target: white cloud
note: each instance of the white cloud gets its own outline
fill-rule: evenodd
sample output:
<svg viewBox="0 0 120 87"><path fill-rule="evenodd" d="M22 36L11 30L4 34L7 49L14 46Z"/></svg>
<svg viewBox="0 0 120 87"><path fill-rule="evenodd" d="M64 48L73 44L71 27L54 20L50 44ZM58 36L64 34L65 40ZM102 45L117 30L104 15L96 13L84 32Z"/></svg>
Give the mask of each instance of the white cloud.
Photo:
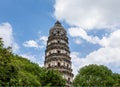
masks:
<svg viewBox="0 0 120 87"><path fill-rule="evenodd" d="M36 57L36 56L29 53L25 54L21 54L19 55L30 60L33 62L37 62Z"/></svg>
<svg viewBox="0 0 120 87"><path fill-rule="evenodd" d="M23 45L25 47L32 48L41 49L45 47L47 42L47 36L40 36L38 39L34 40L29 40L24 42ZM26 58L33 62L34 62L38 64L39 64L40 67L43 67L44 65L43 61L44 63L44 58L46 57L42 56L39 56L41 55L37 56L30 53L25 53L27 54L20 54L21 56ZM43 55L43 54L42 53L42 55Z"/></svg>
<svg viewBox="0 0 120 87"><path fill-rule="evenodd" d="M33 40L30 40L25 42L24 41L23 46L27 47L36 48L43 48L43 46L40 46L37 42Z"/></svg>
<svg viewBox="0 0 120 87"><path fill-rule="evenodd" d="M37 49L44 48L46 46L47 40L47 36L41 36L39 39L35 40L29 40L24 42L23 45L24 47L37 48Z"/></svg>
<svg viewBox="0 0 120 87"><path fill-rule="evenodd" d="M13 52L17 52L19 48L18 44L15 42L13 34L13 30L11 24L6 22L7 23L1 23L0 26L0 37L2 37L4 42L5 47L11 46L13 50Z"/></svg>
<svg viewBox="0 0 120 87"><path fill-rule="evenodd" d="M78 73L79 68L81 68L81 63L80 65L81 61L79 55L79 53L77 52L71 52L72 64L72 65L74 76Z"/></svg>
<svg viewBox="0 0 120 87"><path fill-rule="evenodd" d="M117 30L113 32L108 36L110 37L104 37L100 40L99 44L103 45L101 46L109 47L107 46L114 48L116 48L114 47L120 48L120 29L118 30Z"/></svg>
<svg viewBox="0 0 120 87"><path fill-rule="evenodd" d="M56 2L54 6L55 10L54 14L55 16L58 20L62 20L66 21L69 25L80 27L82 27L84 29L91 29L96 28L100 29L103 28L114 29L119 27L120 23L120 10L119 12L120 4L119 6L120 2L119 0L90 0L89 1L87 0L56 0Z"/></svg>
<svg viewBox="0 0 120 87"><path fill-rule="evenodd" d="M76 39L75 42L77 44L82 44L82 41L80 39Z"/></svg>
<svg viewBox="0 0 120 87"><path fill-rule="evenodd" d="M113 72L117 72L120 73L120 68L119 70L120 66L120 62L119 64L120 59L119 55L120 51L120 48L112 48L107 47L103 48L100 48L99 50L91 52L91 53L84 58L80 58L78 54L79 54L77 51L77 54L73 52L72 54L71 52L71 54L73 65L74 66L73 69L74 71L72 72L76 75L78 70L82 67L86 65L93 64L97 64L104 65L110 68L110 70L111 68Z"/></svg>
<svg viewBox="0 0 120 87"><path fill-rule="evenodd" d="M101 40L100 38L96 36L92 36L88 35L86 31L81 28L71 28L68 30L68 34L69 33L71 37L79 37L89 42L94 44L98 44L104 47L110 46L111 47L119 47L120 43L120 29L117 30L113 32L108 36L103 36ZM78 38L77 41L78 42L79 42Z"/></svg>
<svg viewBox="0 0 120 87"><path fill-rule="evenodd" d="M81 28L69 28L69 31L68 31L71 36L74 37L78 37L78 36L86 38L86 39L89 38L86 32Z"/></svg>
<svg viewBox="0 0 120 87"><path fill-rule="evenodd" d="M43 62L42 64L40 58L37 58L36 55L33 55L29 53L25 53L27 54L20 54L20 56L21 56L28 59L33 62L39 64L39 66L43 67Z"/></svg>
<svg viewBox="0 0 120 87"><path fill-rule="evenodd" d="M70 28L68 31L70 35L70 36L75 37L79 38L77 37L79 37L89 42L94 44L98 44L102 46L103 47L99 49L90 53L91 54L87 54L87 56L83 58L80 58L79 55L81 53L77 52L72 52L71 54L73 65L73 71L74 69L73 73L76 75L78 70L82 67L89 64L101 64L106 66L113 70L113 72L117 72L120 73L120 62L119 64L120 58L119 54L120 52L120 29L116 30L112 32L111 33L111 34L107 36L103 36L102 39L101 39L96 36L95 37L88 35L86 31L81 28Z"/></svg>
<svg viewBox="0 0 120 87"><path fill-rule="evenodd" d="M120 52L120 30L117 30L115 31L108 36L110 37L103 37L98 43L102 45L103 47L97 50L92 52L85 57L86 58L81 58L79 57L79 53L77 52L72 52L71 54L73 65L75 67L73 67L75 71L73 72L76 74L78 69L86 65L91 64L101 64L107 66L113 70L115 72L119 72L120 74L120 62L119 64L120 58L119 54Z"/></svg>
<svg viewBox="0 0 120 87"><path fill-rule="evenodd" d="M94 44L99 43L100 39L96 36L95 37L88 35L86 31L84 29L80 28L69 28L68 33L69 33L71 37L79 37L86 40L86 41L90 42ZM78 42L78 41L77 40L77 42Z"/></svg>
<svg viewBox="0 0 120 87"><path fill-rule="evenodd" d="M40 39L43 43L45 45L45 47L48 39L48 37L47 36L43 36L41 37L40 38Z"/></svg>
<svg viewBox="0 0 120 87"><path fill-rule="evenodd" d="M62 20L69 24L71 28L68 29L68 32L72 38L73 37L81 38L93 44L98 44L102 47L97 50L95 50L89 54L87 54L87 56L83 58L80 58L80 53L78 52L72 52L71 54L73 65L74 71L72 71L76 74L78 69L84 66L84 65L93 64L101 64L107 66L115 72L119 72L120 74L120 62L119 64L120 59L119 55L120 51L120 10L119 12L120 4L120 0L56 0L54 7L55 8L54 15L58 20ZM88 35L88 31L91 31L92 29L95 30L95 29L99 29L103 30L104 29L108 29L109 32L110 30L110 34L106 36L107 35L101 37L101 39L97 36ZM75 42L78 44L79 43L79 39L78 38ZM74 26L76 27L73 27Z"/></svg>

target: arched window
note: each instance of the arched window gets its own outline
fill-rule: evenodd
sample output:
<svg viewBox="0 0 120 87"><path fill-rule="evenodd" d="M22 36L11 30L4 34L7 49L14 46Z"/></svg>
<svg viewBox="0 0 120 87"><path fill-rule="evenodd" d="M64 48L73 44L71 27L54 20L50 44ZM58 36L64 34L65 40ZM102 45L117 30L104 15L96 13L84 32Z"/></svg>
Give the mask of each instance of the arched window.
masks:
<svg viewBox="0 0 120 87"><path fill-rule="evenodd" d="M60 66L60 62L59 61L57 65Z"/></svg>
<svg viewBox="0 0 120 87"><path fill-rule="evenodd" d="M69 68L69 65L67 63L67 68Z"/></svg>
<svg viewBox="0 0 120 87"><path fill-rule="evenodd" d="M59 49L57 52L60 53Z"/></svg>
<svg viewBox="0 0 120 87"><path fill-rule="evenodd" d="M57 33L59 34L59 30Z"/></svg>
<svg viewBox="0 0 120 87"><path fill-rule="evenodd" d="M68 83L70 83L70 78L68 78Z"/></svg>
<svg viewBox="0 0 120 87"><path fill-rule="evenodd" d="M48 64L48 67L50 67L50 64Z"/></svg>

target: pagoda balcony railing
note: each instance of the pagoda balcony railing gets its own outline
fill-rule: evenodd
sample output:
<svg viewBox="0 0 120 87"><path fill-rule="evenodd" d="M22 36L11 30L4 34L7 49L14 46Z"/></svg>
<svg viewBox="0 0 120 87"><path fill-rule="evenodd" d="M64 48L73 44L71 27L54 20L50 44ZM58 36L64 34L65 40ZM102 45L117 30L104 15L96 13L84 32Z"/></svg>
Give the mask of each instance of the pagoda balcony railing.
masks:
<svg viewBox="0 0 120 87"><path fill-rule="evenodd" d="M45 59L52 57L60 57L67 58L71 60L71 57L65 54L61 53L52 53L44 58L47 58Z"/></svg>
<svg viewBox="0 0 120 87"><path fill-rule="evenodd" d="M64 43L52 43L48 45L47 44L47 49L51 48L52 47L63 47L67 49L69 49L69 47Z"/></svg>
<svg viewBox="0 0 120 87"><path fill-rule="evenodd" d="M58 59L60 58L56 58L52 57L54 58L50 57L52 58L48 58L45 60L45 64L46 63L53 61L60 61L58 60L63 61L64 61L70 64L71 64L71 61L67 59L63 58Z"/></svg>
<svg viewBox="0 0 120 87"><path fill-rule="evenodd" d="M65 70L61 70L60 72L65 74L69 74L67 75L74 77L73 73Z"/></svg>
<svg viewBox="0 0 120 87"><path fill-rule="evenodd" d="M48 41L50 41L56 39L60 39L65 40L68 44L68 38L65 36L55 36L53 35L48 37Z"/></svg>
<svg viewBox="0 0 120 87"><path fill-rule="evenodd" d="M57 66L53 65L46 68L51 68L52 70L52 68L62 71L68 71L70 74L72 71L72 69L65 66L59 66L55 65Z"/></svg>
<svg viewBox="0 0 120 87"><path fill-rule="evenodd" d="M70 53L69 49L67 49L64 47L56 46L52 47L52 46L48 48L47 47L46 52L47 52L54 49L58 49L59 51L59 49L67 51L69 53Z"/></svg>

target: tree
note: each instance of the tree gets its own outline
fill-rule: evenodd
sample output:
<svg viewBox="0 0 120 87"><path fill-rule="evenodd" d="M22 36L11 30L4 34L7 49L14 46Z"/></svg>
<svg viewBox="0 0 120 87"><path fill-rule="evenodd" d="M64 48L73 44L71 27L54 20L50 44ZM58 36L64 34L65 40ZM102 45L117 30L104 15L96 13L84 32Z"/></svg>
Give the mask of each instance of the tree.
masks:
<svg viewBox="0 0 120 87"><path fill-rule="evenodd" d="M63 79L61 75L58 71L52 70L42 70L44 71L41 76L40 78L41 80L41 85L44 86L50 86L52 87L57 86L61 86L59 87L63 86L61 87L65 86L66 82L65 84L65 79Z"/></svg>
<svg viewBox="0 0 120 87"><path fill-rule="evenodd" d="M0 37L0 87L5 86L40 86L38 87L45 86L49 87L56 86L65 86L65 81L62 77L59 72L52 70L48 70L39 66L39 65L34 63L27 59L17 55L14 55L11 51L11 47L5 48L4 49L4 45L2 40Z"/></svg>
<svg viewBox="0 0 120 87"><path fill-rule="evenodd" d="M14 76L15 74L16 76L17 70L15 70L15 67L11 64L12 60L11 58L13 58L13 55L10 50L11 48L12 47L4 48L4 47L2 39L0 37L0 85L2 86L6 86L10 84L11 80Z"/></svg>
<svg viewBox="0 0 120 87"><path fill-rule="evenodd" d="M0 48L3 48L3 42L1 37L0 40Z"/></svg>
<svg viewBox="0 0 120 87"><path fill-rule="evenodd" d="M90 65L84 67L80 69L78 73L73 82L73 84L75 87L78 86L76 87L81 86L104 86L102 87L110 86L114 86L115 84L118 85L117 82L118 81L120 80L120 79L116 81L116 77L117 77L120 76L120 75L119 75L115 77L114 75L116 74L112 73L112 71L105 66L101 65L92 65L94 64Z"/></svg>
<svg viewBox="0 0 120 87"><path fill-rule="evenodd" d="M115 81L113 87L119 87L120 85L120 74L116 73L115 74L114 72L113 77Z"/></svg>

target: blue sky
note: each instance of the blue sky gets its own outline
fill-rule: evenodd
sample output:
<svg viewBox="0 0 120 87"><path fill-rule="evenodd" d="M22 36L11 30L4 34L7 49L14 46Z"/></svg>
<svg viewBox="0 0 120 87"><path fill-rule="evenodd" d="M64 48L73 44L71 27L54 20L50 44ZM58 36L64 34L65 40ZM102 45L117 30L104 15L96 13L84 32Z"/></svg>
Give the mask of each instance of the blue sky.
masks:
<svg viewBox="0 0 120 87"><path fill-rule="evenodd" d="M19 46L19 51L15 52L18 54L26 54L38 56L37 60L41 60L40 55L43 55L44 53L44 48L40 49L25 47L23 45L24 42L30 40L34 40L38 39L42 36L48 36L49 30L51 26L53 26L54 21L55 23L55 17L54 19L53 14L54 9L53 7L54 1L50 0L35 0L37 1L31 0L0 0L0 23L9 23L12 27L13 32L13 36L15 41Z"/></svg>
<svg viewBox="0 0 120 87"><path fill-rule="evenodd" d="M13 52L17 54L27 58L34 62L38 63L41 66L43 66L44 60L44 53L46 46L46 41L49 34L49 31L56 21L57 20L59 20L67 31L69 39L69 43L71 54L73 65L73 74L77 74L78 69L86 65L91 64L101 64L107 66L115 72L116 72L120 73L120 65L118 61L120 61L120 58L118 54L120 53L120 28L119 30L120 24L120 14L119 7L120 1L114 0L116 1L110 0L109 1L103 0L100 1L94 0L94 2L91 0L58 0L0 0L0 37L2 37L4 42L5 46L12 46L13 48Z"/></svg>

